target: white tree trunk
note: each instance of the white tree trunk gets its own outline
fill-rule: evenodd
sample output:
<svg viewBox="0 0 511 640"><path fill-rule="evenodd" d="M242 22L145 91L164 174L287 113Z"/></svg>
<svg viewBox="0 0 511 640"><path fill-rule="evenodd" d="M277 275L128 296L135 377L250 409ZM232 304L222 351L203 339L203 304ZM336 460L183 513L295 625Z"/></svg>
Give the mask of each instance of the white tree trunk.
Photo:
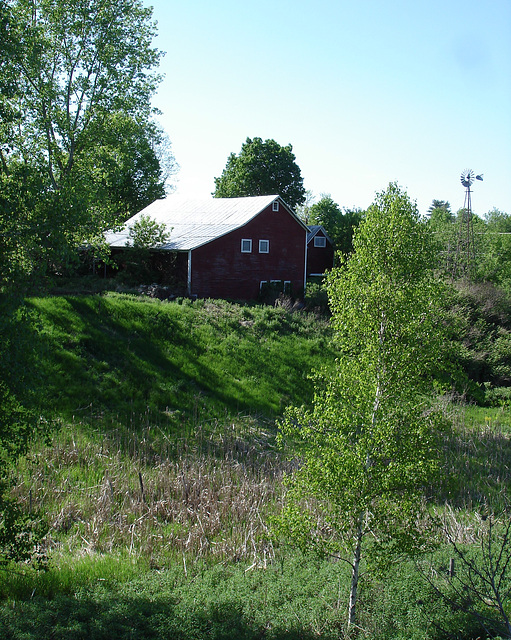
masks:
<svg viewBox="0 0 511 640"><path fill-rule="evenodd" d="M356 607L362 546L362 542L364 534L364 522L366 513L361 512L358 517L355 535L355 544L352 568L352 575L350 591L348 619L348 627L353 626L356 622ZM381 388L381 377L384 366L380 358L377 376L377 386L373 406L373 410L371 418L371 428L374 429L377 420L377 416L380 406L381 397L382 393ZM383 317L380 326L378 335L380 347L383 343L385 334L385 317ZM368 450L366 458L366 472L368 472L371 466L371 452Z"/></svg>
<svg viewBox="0 0 511 640"><path fill-rule="evenodd" d="M351 582L349 603L348 622L348 627L353 626L356 622L356 613L357 597L359 577L359 572L361 556L361 551L363 535L364 515L362 512L358 517L357 529L355 539L355 545L352 569L352 577Z"/></svg>

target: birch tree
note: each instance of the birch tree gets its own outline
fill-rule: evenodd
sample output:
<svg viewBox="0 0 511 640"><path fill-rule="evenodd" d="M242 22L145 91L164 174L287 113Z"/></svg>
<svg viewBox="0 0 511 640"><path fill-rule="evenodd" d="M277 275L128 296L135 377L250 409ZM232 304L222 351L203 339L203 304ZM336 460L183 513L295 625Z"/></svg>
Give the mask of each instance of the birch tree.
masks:
<svg viewBox="0 0 511 640"><path fill-rule="evenodd" d="M434 252L427 227L420 222L416 205L393 183L387 190L379 194L354 236L354 253L329 274L327 285L339 353L334 370L317 373L314 402L311 408L289 408L281 425L281 439L290 446L297 463L297 471L289 477L289 491L280 522L281 531L304 548L315 546L349 563L351 570L351 583L348 602L348 625L353 628L357 621L357 596L361 570L368 560L388 562L394 555L419 553L428 542L428 532L422 517L428 488L440 470L444 421L428 405L427 396L435 370L441 361L441 334L437 311L441 296L441 285L433 278Z"/></svg>

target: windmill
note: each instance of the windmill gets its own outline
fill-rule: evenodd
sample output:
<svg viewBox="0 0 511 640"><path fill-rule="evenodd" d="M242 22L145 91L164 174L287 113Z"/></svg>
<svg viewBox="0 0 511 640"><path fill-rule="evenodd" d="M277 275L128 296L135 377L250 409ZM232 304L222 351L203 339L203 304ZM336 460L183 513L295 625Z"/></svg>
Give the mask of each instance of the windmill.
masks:
<svg viewBox="0 0 511 640"><path fill-rule="evenodd" d="M471 200L471 187L475 180L483 181L483 174L475 175L471 169L465 169L461 174L460 179L461 183L465 188L465 198L464 205L459 218L459 225L456 254L454 264L453 277L459 276L463 271L466 275L470 275L471 266L475 258L475 250L472 209Z"/></svg>

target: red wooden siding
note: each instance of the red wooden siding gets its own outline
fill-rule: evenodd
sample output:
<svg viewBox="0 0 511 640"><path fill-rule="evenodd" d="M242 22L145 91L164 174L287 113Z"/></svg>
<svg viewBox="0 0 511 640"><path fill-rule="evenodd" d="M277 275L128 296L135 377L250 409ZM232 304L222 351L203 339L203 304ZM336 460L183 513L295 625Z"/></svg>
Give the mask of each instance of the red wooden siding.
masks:
<svg viewBox="0 0 511 640"><path fill-rule="evenodd" d="M327 270L332 269L334 261L334 251L332 245L320 229L315 237L325 237L326 241L326 247L314 247L314 237L309 241L307 249L307 275L318 274L322 274Z"/></svg>
<svg viewBox="0 0 511 640"><path fill-rule="evenodd" d="M191 293L200 297L213 297L250 300L258 298L260 282L274 280L291 281L292 294L297 295L302 294L304 285L306 231L280 202L279 211L273 211L271 205L244 226L228 234L192 251L192 272ZM241 253L241 239L252 239L252 253ZM269 240L269 253L259 253L259 240Z"/></svg>

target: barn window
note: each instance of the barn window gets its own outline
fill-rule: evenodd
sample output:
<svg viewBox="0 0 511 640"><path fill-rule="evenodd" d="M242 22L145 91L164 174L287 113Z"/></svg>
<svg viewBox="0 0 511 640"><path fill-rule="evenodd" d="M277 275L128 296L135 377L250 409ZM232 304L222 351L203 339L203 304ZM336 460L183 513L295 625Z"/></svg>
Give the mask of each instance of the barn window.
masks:
<svg viewBox="0 0 511 640"><path fill-rule="evenodd" d="M314 239L314 247L318 247L325 248L326 246L326 237L322 236L315 236Z"/></svg>
<svg viewBox="0 0 511 640"><path fill-rule="evenodd" d="M272 209L274 212L279 211L279 203L278 201L274 201L272 204Z"/></svg>
<svg viewBox="0 0 511 640"><path fill-rule="evenodd" d="M242 239L241 242L241 252L244 253L251 253L252 251L252 240L250 239Z"/></svg>
<svg viewBox="0 0 511 640"><path fill-rule="evenodd" d="M259 253L269 253L269 240L259 240Z"/></svg>

